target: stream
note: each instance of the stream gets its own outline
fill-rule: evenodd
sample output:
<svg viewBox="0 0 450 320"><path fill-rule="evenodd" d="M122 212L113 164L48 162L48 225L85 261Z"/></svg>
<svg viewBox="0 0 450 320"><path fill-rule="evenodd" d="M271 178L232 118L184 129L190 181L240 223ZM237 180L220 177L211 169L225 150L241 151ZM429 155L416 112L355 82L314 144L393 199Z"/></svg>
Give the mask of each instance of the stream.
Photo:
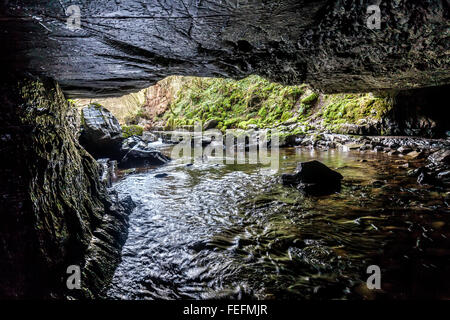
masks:
<svg viewBox="0 0 450 320"><path fill-rule="evenodd" d="M450 213L444 191L428 186L419 186L415 178L407 177L406 159L382 153L332 150L324 151L295 148L280 149L280 170L276 173L266 164L216 164L198 161L191 166L176 160L164 166L137 169L133 172L124 172L114 187L120 194L130 194L138 205L130 216L129 236L122 253L122 260L106 293L109 299L359 299L450 298ZM341 192L327 196L313 197L304 195L294 188L282 186L278 180L281 173L292 173L299 161L319 160L344 176ZM378 265L381 269L382 290L369 290L366 285L369 265ZM420 165L418 161L409 161L411 167ZM154 176L162 173L168 174L164 177Z"/></svg>

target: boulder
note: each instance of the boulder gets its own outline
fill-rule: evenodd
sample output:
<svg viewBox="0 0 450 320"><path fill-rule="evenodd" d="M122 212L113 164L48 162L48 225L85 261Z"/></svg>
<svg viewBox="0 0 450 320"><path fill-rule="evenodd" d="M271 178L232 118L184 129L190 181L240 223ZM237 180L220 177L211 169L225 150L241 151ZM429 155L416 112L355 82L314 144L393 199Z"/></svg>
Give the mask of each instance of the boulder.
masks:
<svg viewBox="0 0 450 320"><path fill-rule="evenodd" d="M206 131L207 130L211 129L216 128L219 122L217 121L219 120L212 119L210 120L209 120L204 124L203 129L204 130Z"/></svg>
<svg viewBox="0 0 450 320"><path fill-rule="evenodd" d="M315 195L326 195L340 190L341 181L343 177L341 174L329 168L321 162L315 160L313 161L299 163L294 174L284 174L280 177L283 185L295 186L300 190L308 194Z"/></svg>
<svg viewBox="0 0 450 320"><path fill-rule="evenodd" d="M128 214L130 214L134 209L137 205L134 201L130 195L126 195L123 197L119 198L119 202Z"/></svg>
<svg viewBox="0 0 450 320"><path fill-rule="evenodd" d="M111 184L108 174L111 174L109 166L111 162L115 160L119 162L119 167L126 168L150 165L156 165L163 164L171 160L148 144L159 139L154 135L147 132L143 137L137 136L132 136L126 139L122 136L122 130L118 121L111 113L100 105L96 104L92 104L82 109L82 128L80 138L80 142L91 155L95 158L109 158L99 160L100 166L104 175L103 179L107 186Z"/></svg>
<svg viewBox="0 0 450 320"><path fill-rule="evenodd" d="M139 136L134 136L124 140L122 144L121 150L122 157L119 164L120 168L127 168L150 165L159 165L167 163L171 159L160 152L160 151L152 147Z"/></svg>
<svg viewBox="0 0 450 320"><path fill-rule="evenodd" d="M442 149L431 154L427 159L435 164L450 164L450 150L446 149Z"/></svg>
<svg viewBox="0 0 450 320"><path fill-rule="evenodd" d="M109 158L116 159L120 156L119 152L121 144L123 140L122 131L121 127L117 119L105 108L98 104L90 104L82 109L81 122L81 129L79 141L84 148L95 158Z"/></svg>

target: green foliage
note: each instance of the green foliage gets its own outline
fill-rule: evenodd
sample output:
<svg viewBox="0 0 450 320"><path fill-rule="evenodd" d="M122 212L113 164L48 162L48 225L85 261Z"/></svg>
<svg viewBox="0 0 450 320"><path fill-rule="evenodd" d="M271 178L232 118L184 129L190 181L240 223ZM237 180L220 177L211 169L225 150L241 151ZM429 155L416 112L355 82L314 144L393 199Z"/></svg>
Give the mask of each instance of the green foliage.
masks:
<svg viewBox="0 0 450 320"><path fill-rule="evenodd" d="M258 76L251 76L239 81L229 79L209 78L193 78L185 83L177 93L174 100L170 106L170 111L163 116L166 129L172 129L180 125L180 123L192 120L199 120L206 121L214 118L220 122L218 128L224 130L230 128L246 128L250 125L258 127L270 127L293 117L296 104L306 89L302 86L284 86L270 82Z"/></svg>
<svg viewBox="0 0 450 320"><path fill-rule="evenodd" d="M141 136L143 133L143 127L136 125L132 125L128 126L124 125L122 127L123 137L126 138L133 136Z"/></svg>
<svg viewBox="0 0 450 320"><path fill-rule="evenodd" d="M364 118L381 119L392 107L392 102L390 96L375 96L371 94L346 94L320 95L310 89L307 85L291 86L285 86L270 82L258 76L250 76L239 81L229 79L185 77L180 87L175 90L174 97L168 110L157 119L164 122L165 130L170 130L187 125L191 126L196 122L200 121L204 122L213 119L219 122L217 128L224 131L228 129L269 128L283 124L301 124L304 131L312 129L314 121L318 121L330 129L337 128L344 123L355 123Z"/></svg>
<svg viewBox="0 0 450 320"><path fill-rule="evenodd" d="M338 94L334 95L328 96L329 103L323 107L320 115L323 119L325 123L335 125L345 123L356 123L360 120L366 118L371 118L375 120L379 120L392 108L393 104L389 97L375 97L371 94Z"/></svg>

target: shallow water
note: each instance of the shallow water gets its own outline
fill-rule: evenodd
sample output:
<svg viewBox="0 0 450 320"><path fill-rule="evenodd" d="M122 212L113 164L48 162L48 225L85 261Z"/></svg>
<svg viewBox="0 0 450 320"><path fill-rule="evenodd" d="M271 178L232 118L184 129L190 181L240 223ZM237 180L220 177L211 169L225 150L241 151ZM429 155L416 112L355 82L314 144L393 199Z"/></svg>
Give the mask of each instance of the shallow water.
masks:
<svg viewBox="0 0 450 320"><path fill-rule="evenodd" d="M188 166L176 161L162 167L141 169L122 178L114 187L122 194L130 194L138 205L130 217L130 226L128 239L123 249L123 259L107 292L108 297L116 299L191 299L228 298L247 299L367 299L427 297L450 298L450 213L443 191L417 185L414 178L407 177L403 159L370 152L316 151L290 148L280 150L280 170L275 172L265 165L234 165L198 163ZM344 175L341 192L323 197L306 197L294 188L281 186L278 179L281 173L293 171L299 161L307 161L315 158ZM372 264L380 265L382 290L368 290L365 284L368 275L365 270ZM168 173L165 178L155 178L157 173Z"/></svg>

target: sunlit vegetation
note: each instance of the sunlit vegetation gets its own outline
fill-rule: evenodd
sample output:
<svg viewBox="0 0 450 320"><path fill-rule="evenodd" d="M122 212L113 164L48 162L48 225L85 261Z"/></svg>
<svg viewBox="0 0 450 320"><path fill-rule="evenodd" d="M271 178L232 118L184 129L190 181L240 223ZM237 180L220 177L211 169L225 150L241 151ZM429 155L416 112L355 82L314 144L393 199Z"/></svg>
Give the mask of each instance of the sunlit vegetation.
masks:
<svg viewBox="0 0 450 320"><path fill-rule="evenodd" d="M392 107L393 102L391 96L377 96L371 93L361 94L322 94L306 85L286 86L268 81L258 76L251 76L238 81L230 79L189 77L171 76L158 83L158 90L147 89L115 99L96 100L113 113L125 129L123 135L128 136L141 132L134 125L150 122L145 129L150 129L156 126L168 130L191 127L196 123L217 120L217 128L222 130L231 129L267 128L279 126L288 126L290 131L297 133L314 128L322 128L332 131L338 131L343 124L355 124L362 119L380 120ZM162 101L165 103L155 106L155 101ZM160 97L162 91L166 93L167 97Z"/></svg>
<svg viewBox="0 0 450 320"><path fill-rule="evenodd" d="M132 125L126 126L128 125L122 125L121 128L122 128L123 136L124 138L128 138L132 136L141 136L143 133L144 129L142 126L136 125Z"/></svg>
<svg viewBox="0 0 450 320"><path fill-rule="evenodd" d="M213 119L218 121L218 128L223 130L231 128L247 129L252 128L265 128L283 125L299 124L306 126L319 123L331 130L344 123L356 123L359 119L367 118L380 119L393 106L389 97L377 97L370 93L366 94L348 94L322 95L305 85L293 86L285 86L270 82L258 76L251 76L239 81L213 78L191 78L183 83L177 91L169 109L158 119L166 129L173 129L178 127L191 126L198 121L207 121Z"/></svg>

